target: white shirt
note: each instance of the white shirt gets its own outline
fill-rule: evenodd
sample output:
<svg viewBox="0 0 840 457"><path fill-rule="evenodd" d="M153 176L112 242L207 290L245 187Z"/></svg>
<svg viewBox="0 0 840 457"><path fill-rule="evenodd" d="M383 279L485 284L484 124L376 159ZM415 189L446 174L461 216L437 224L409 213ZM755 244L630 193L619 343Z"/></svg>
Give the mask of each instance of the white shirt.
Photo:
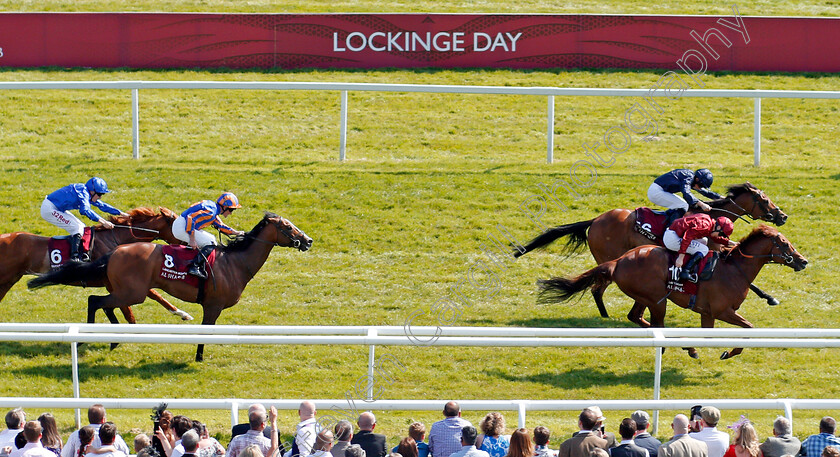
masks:
<svg viewBox="0 0 840 457"><path fill-rule="evenodd" d="M13 450L17 448L14 443L16 436L24 430L22 428L13 430L11 429L6 429L0 432L0 449L9 445Z"/></svg>
<svg viewBox="0 0 840 457"><path fill-rule="evenodd" d="M128 457L126 456L128 455L121 451L118 450L110 452L101 454L97 454L91 453L85 455L85 457Z"/></svg>
<svg viewBox="0 0 840 457"><path fill-rule="evenodd" d="M181 457L185 454L185 450L180 439L175 442L175 446L172 450L170 457Z"/></svg>
<svg viewBox="0 0 840 457"><path fill-rule="evenodd" d="M300 456L307 456L311 454L314 447L315 441L320 429L315 418L311 418L298 423L296 428L295 441L297 445ZM292 450L290 448L284 455L284 457L291 457Z"/></svg>
<svg viewBox="0 0 840 457"><path fill-rule="evenodd" d="M61 457L77 457L80 445L81 445L77 430L71 434L61 451ZM130 450L121 436L117 433L114 443L114 447L126 455L130 454ZM96 434L91 443L92 446L96 448L101 447L101 442L98 435L99 429L102 424L88 424L95 428ZM108 454L99 454L98 457L104 457Z"/></svg>
<svg viewBox="0 0 840 457"><path fill-rule="evenodd" d="M55 457L55 454L51 451L43 447L42 443L38 441L34 443L27 443L23 448L19 449L14 449L9 455L9 457Z"/></svg>
<svg viewBox="0 0 840 457"><path fill-rule="evenodd" d="M708 457L723 457L729 446L729 436L727 433L720 431L713 427L707 427L704 425L702 431L689 433L690 437L706 443L708 448Z"/></svg>

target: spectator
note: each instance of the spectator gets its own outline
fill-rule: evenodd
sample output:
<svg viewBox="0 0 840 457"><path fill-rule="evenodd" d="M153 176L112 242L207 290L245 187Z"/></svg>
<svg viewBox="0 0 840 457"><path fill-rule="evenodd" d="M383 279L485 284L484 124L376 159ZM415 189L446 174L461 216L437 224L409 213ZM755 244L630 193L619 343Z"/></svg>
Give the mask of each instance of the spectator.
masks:
<svg viewBox="0 0 840 457"><path fill-rule="evenodd" d="M534 448L528 430L524 428L519 429L515 430L511 436L509 449L507 455L509 457L534 457Z"/></svg>
<svg viewBox="0 0 840 457"><path fill-rule="evenodd" d="M134 439L133 445L135 454L139 454L140 451L145 448L151 446L151 439L145 433L141 433L136 435Z"/></svg>
<svg viewBox="0 0 840 457"><path fill-rule="evenodd" d="M241 423L233 426L231 432L231 439L239 435L245 434L250 428L250 423ZM265 408L262 404L253 404L249 406L248 413L248 417L250 417L250 414L255 411L262 411L267 417L267 412ZM264 435L270 438L270 437L264 430Z"/></svg>
<svg viewBox="0 0 840 457"><path fill-rule="evenodd" d="M821 457L840 457L840 450L833 446L826 446L823 450Z"/></svg>
<svg viewBox="0 0 840 457"><path fill-rule="evenodd" d="M345 450L351 445L351 441L353 437L353 428L351 423L346 420L339 420L334 427L334 432L335 442L330 452L335 457L345 457Z"/></svg>
<svg viewBox="0 0 840 457"><path fill-rule="evenodd" d="M479 427L482 432L478 437L476 441L476 448L487 452L492 457L504 457L507 453L510 446L509 440L503 436L505 429L505 422L503 416L497 412L491 412L486 415L484 419L480 422Z"/></svg>
<svg viewBox="0 0 840 457"><path fill-rule="evenodd" d="M809 436L802 443L800 454L801 457L817 457L821 455L826 446L832 446L840 448L840 439L834 436L836 425L835 421L830 415L822 418L819 424L819 434Z"/></svg>
<svg viewBox="0 0 840 457"><path fill-rule="evenodd" d="M408 429L408 436L414 440L417 450L417 457L429 457L429 448L428 444L424 442L426 431L425 425L419 422L413 422ZM400 452L398 449L399 445L391 450L394 452ZM406 457L404 453L402 457Z"/></svg>
<svg viewBox="0 0 840 457"><path fill-rule="evenodd" d="M366 457L366 453L360 446L355 444L352 444L346 448L345 451L344 457Z"/></svg>
<svg viewBox="0 0 840 457"><path fill-rule="evenodd" d="M752 424L742 416L742 420L729 427L735 429L733 443L728 449L724 456L731 457L761 457L758 438L756 431Z"/></svg>
<svg viewBox="0 0 840 457"><path fill-rule="evenodd" d="M657 439L650 435L648 431L650 427L650 418L647 412L641 410L637 410L630 416L636 423L637 432L634 438L634 443L640 447L648 450L650 457L657 457L658 448L662 443Z"/></svg>
<svg viewBox="0 0 840 457"><path fill-rule="evenodd" d="M194 429L190 429L183 434L181 438L181 444L184 450L183 457L197 457L197 453L199 446L200 438L198 433Z"/></svg>
<svg viewBox="0 0 840 457"><path fill-rule="evenodd" d="M56 456L53 452L43 447L41 442L42 432L42 427L38 421L29 421L24 425L23 433L26 443L22 448L16 449L10 453L10 457L20 457L25 455L28 457L52 457Z"/></svg>
<svg viewBox="0 0 840 457"><path fill-rule="evenodd" d="M252 444L245 447L239 455L242 457L266 457L262 451L260 445ZM239 435L242 436L244 435Z"/></svg>
<svg viewBox="0 0 840 457"><path fill-rule="evenodd" d="M56 420L52 414L47 412L42 414L37 418L42 428L42 433L41 442L44 447L45 448L53 452L56 456L60 456L63 443L60 435L58 432Z"/></svg>
<svg viewBox="0 0 840 457"><path fill-rule="evenodd" d="M787 454L796 455L801 447L801 441L792 435L792 429L790 421L782 416L778 416L774 422L773 431L773 436L768 438L760 445L760 449L765 457L781 457Z"/></svg>
<svg viewBox="0 0 840 457"><path fill-rule="evenodd" d="M534 457L557 457L557 452L548 448L550 437L550 430L543 426L539 426L534 429L533 438L535 446Z"/></svg>
<svg viewBox="0 0 840 457"><path fill-rule="evenodd" d="M272 444L272 439L267 438L262 434L266 426L266 413L262 410L254 410L249 415L249 420L250 428L247 433L234 437L229 444L226 455L229 457L236 457L252 445L256 446L261 454L266 457ZM276 410L272 405L269 419L271 422L272 430L276 430L276 421L277 415ZM271 434L276 437L276 432Z"/></svg>
<svg viewBox="0 0 840 457"><path fill-rule="evenodd" d="M6 451L5 447L10 447L9 452L15 448L14 441L16 436L23 431L26 420L25 412L19 407L8 412L5 417L6 426L7 428L0 433L0 451Z"/></svg>
<svg viewBox="0 0 840 457"><path fill-rule="evenodd" d="M90 425L82 427L78 432L79 446L75 457L80 457L84 456L87 452L91 445L93 441L97 436L97 429ZM64 447L61 451L64 452Z"/></svg>
<svg viewBox="0 0 840 457"><path fill-rule="evenodd" d="M579 415L579 422L578 420L579 431L561 444L559 451L559 457L589 457L593 448L600 448L606 450L608 446L608 441L600 437L592 432L598 422L599 416L594 410L586 407Z"/></svg>
<svg viewBox="0 0 840 457"><path fill-rule="evenodd" d="M90 444L96 449L102 445L98 434L101 427L106 421L106 409L100 404L93 404L88 411L88 418L89 424L94 430L94 435ZM80 454L80 441L78 431L72 433L62 448L61 457L75 457ZM127 445L121 436L118 433L113 444L116 450L128 455L130 451Z"/></svg>
<svg viewBox="0 0 840 457"><path fill-rule="evenodd" d="M373 433L376 423L376 418L372 412L364 412L359 417L357 424L360 429L358 433L354 435L351 441L352 444L358 444L365 452L367 457L384 457L388 454L386 446L386 439L385 435Z"/></svg>
<svg viewBox="0 0 840 457"><path fill-rule="evenodd" d="M137 452L136 457L159 457L157 451L153 446L149 446L149 447L144 448Z"/></svg>
<svg viewBox="0 0 840 457"><path fill-rule="evenodd" d="M199 421L195 420L193 422L192 429L195 430L199 438L198 448L196 454L200 457L208 457L221 456L225 455L225 448L214 438L210 437L205 425Z"/></svg>
<svg viewBox="0 0 840 457"><path fill-rule="evenodd" d="M404 437L392 453L396 453L404 457L418 457L418 448L416 442L413 438L409 437Z"/></svg>
<svg viewBox="0 0 840 457"><path fill-rule="evenodd" d="M170 450L167 450L167 457L182 457L185 451L181 442L183 434L192 429L192 425L193 421L186 416L182 415L177 415L172 418L171 424L172 436L176 439ZM166 445L163 446L166 450Z"/></svg>
<svg viewBox="0 0 840 457"><path fill-rule="evenodd" d="M711 406L705 406L700 409L699 420L701 431L689 433L691 438L707 443L708 457L723 457L729 446L729 437L728 433L717 430L716 427L721 417L721 414L718 408Z"/></svg>
<svg viewBox="0 0 840 457"><path fill-rule="evenodd" d="M321 430L317 435L314 444L314 449L310 456L311 457L332 457L331 448L333 447L334 437L333 433L328 430Z"/></svg>
<svg viewBox="0 0 840 457"><path fill-rule="evenodd" d="M100 427L98 431L98 435L102 449L105 453L91 453L89 452L85 455L92 457L127 457L128 454L117 448L115 444L116 437L118 436L116 425L112 422L104 422Z"/></svg>
<svg viewBox="0 0 840 457"><path fill-rule="evenodd" d="M708 448L706 443L693 438L688 434L689 428L689 420L684 414L678 414L674 419L671 425L674 435L672 439L662 444L658 450L658 457L709 457Z"/></svg>
<svg viewBox="0 0 840 457"><path fill-rule="evenodd" d="M617 447L609 449L609 454L613 457L649 457L649 451L637 445L634 441L634 437L637 431L637 425L633 419L629 418L624 418L619 426L619 434L621 438L620 444Z"/></svg>
<svg viewBox="0 0 840 457"><path fill-rule="evenodd" d="M445 417L443 420L435 422L432 426L429 433L429 446L430 452L433 457L450 457L450 455L462 449L461 440L461 432L463 427L473 425L468 421L461 418L461 413L459 404L454 401L450 401L444 406L443 413Z"/></svg>
<svg viewBox="0 0 840 457"><path fill-rule="evenodd" d="M310 401L304 401L299 406L298 414L300 421L296 427L295 437L290 450L286 452L285 457L299 456L305 457L311 454L315 445L316 437L320 431L320 427L315 418L317 413L315 404Z"/></svg>
<svg viewBox="0 0 840 457"><path fill-rule="evenodd" d="M591 410L596 414L598 418L594 427L593 430L597 435L606 440L608 444L607 449L615 447L617 444L616 438L614 433L605 431L605 423L606 419L601 410L598 406L592 406L587 409Z"/></svg>
<svg viewBox="0 0 840 457"><path fill-rule="evenodd" d="M22 449L27 443L23 430L15 437L15 442L14 442L16 450Z"/></svg>
<svg viewBox="0 0 840 457"><path fill-rule="evenodd" d="M489 454L485 451L479 450L474 446L477 438L477 430L471 425L466 425L461 430L460 437L461 449L453 453L450 457L489 457Z"/></svg>

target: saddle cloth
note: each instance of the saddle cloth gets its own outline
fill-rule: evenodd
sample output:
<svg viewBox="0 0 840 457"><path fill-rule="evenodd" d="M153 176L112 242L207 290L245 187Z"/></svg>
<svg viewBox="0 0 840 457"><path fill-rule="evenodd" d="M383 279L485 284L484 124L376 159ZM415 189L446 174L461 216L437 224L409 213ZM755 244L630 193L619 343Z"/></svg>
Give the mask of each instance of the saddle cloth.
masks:
<svg viewBox="0 0 840 457"><path fill-rule="evenodd" d="M666 223L667 217L665 211L657 211L644 207L639 207L635 209L635 216L636 220L634 226L634 230L658 245L663 245L662 237L667 227Z"/></svg>
<svg viewBox="0 0 840 457"><path fill-rule="evenodd" d="M668 279L666 285L667 289L691 295L696 295L699 287L699 282L710 279L716 266L718 258L718 252L710 251L704 258L700 260L695 270L699 272L699 278L698 283L693 283L689 281L681 282L679 278L681 268L675 266L674 264L678 255L677 252L669 250L669 258ZM687 254L686 261L689 258Z"/></svg>
<svg viewBox="0 0 840 457"><path fill-rule="evenodd" d="M169 280L178 280L183 281L194 287L198 287L199 283L199 278L187 273L189 266L193 259L198 253L198 251L185 246L164 245L162 248L163 259L159 276ZM208 257L205 266L209 274L209 272L216 259L216 251L214 250Z"/></svg>
<svg viewBox="0 0 840 457"><path fill-rule="evenodd" d="M50 238L48 242L48 254L51 270L57 269L66 263L70 256L70 235L64 235ZM89 252L92 243L93 235L90 227L85 227L82 236L82 250L81 254Z"/></svg>

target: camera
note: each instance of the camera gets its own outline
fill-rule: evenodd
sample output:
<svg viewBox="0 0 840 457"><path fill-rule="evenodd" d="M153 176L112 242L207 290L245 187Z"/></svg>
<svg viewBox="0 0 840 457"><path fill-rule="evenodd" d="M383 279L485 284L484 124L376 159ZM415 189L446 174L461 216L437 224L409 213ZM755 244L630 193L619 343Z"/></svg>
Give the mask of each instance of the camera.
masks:
<svg viewBox="0 0 840 457"><path fill-rule="evenodd" d="M702 405L695 405L690 409L689 418L689 430L692 432L698 432L702 430L702 426L699 419L701 416L700 410L702 409Z"/></svg>
<svg viewBox="0 0 840 457"><path fill-rule="evenodd" d="M157 407L153 408L153 412L151 416L150 416L153 422L154 427L153 428L154 433L152 437L152 446L156 452L158 456L165 456L166 454L160 439L156 436L157 432L161 427L161 419L163 414L167 407L167 403L160 403Z"/></svg>

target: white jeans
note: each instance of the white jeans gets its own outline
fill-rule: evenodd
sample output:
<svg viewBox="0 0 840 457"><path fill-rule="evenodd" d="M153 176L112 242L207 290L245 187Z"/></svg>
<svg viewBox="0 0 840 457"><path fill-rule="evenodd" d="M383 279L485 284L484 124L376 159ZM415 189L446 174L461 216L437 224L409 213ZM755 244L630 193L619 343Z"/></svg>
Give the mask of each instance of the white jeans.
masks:
<svg viewBox="0 0 840 457"><path fill-rule="evenodd" d="M673 251L679 251L682 240L674 231L667 228L663 236L663 244L669 249ZM704 257L709 251L706 238L701 238L699 239L692 240L686 251L686 254L691 255L698 253L702 253Z"/></svg>
<svg viewBox="0 0 840 457"><path fill-rule="evenodd" d="M648 190L647 196L651 202L659 206L665 207L669 209L679 209L688 210L688 203L678 196L674 194L664 191L662 187L656 183L652 183Z"/></svg>
<svg viewBox="0 0 840 457"><path fill-rule="evenodd" d="M173 235L178 239L188 244L190 239L186 231L186 221L183 216L179 216L174 222L172 228ZM200 230L195 230L194 233L196 242L199 248L209 245L215 245L215 239L213 235L207 232Z"/></svg>
<svg viewBox="0 0 840 457"><path fill-rule="evenodd" d="M79 235L83 234L85 224L80 221L77 217L70 213L65 211L59 211L52 202L45 198L41 206L40 212L43 219L56 226L67 231L71 235Z"/></svg>

